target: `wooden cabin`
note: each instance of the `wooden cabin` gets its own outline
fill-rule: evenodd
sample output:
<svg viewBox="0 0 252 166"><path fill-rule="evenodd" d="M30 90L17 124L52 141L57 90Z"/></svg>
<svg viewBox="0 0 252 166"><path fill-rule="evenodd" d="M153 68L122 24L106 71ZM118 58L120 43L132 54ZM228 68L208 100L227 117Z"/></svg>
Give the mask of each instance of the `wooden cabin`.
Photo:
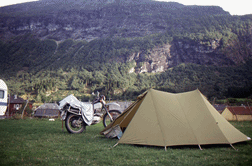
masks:
<svg viewBox="0 0 252 166"><path fill-rule="evenodd" d="M7 106L6 116L12 116L17 113L21 113L22 110L21 109L25 106L26 102L26 100L22 99L24 98L19 97L16 95L10 95L12 96L8 96L8 108ZM31 109L32 109L32 102L29 102L27 106L28 107Z"/></svg>

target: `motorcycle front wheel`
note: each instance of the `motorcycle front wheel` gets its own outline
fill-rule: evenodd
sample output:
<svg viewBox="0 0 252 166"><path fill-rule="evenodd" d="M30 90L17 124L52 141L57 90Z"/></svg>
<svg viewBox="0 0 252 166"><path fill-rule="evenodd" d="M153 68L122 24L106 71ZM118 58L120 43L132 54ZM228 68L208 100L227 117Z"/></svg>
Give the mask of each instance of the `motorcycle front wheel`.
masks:
<svg viewBox="0 0 252 166"><path fill-rule="evenodd" d="M119 110L110 110L109 112L112 118L112 122L108 114L106 113L103 117L103 123L104 127L106 127L116 119L121 113Z"/></svg>
<svg viewBox="0 0 252 166"><path fill-rule="evenodd" d="M68 114L70 115L67 115L67 117L65 121L65 126L68 132L71 133L75 134L82 133L86 128L86 124L83 120L81 116L72 114Z"/></svg>

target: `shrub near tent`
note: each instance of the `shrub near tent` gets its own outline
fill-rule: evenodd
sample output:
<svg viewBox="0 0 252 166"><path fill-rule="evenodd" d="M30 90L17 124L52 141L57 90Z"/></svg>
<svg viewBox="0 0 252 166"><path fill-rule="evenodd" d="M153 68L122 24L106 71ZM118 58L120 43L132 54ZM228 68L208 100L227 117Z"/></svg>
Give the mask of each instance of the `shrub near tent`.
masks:
<svg viewBox="0 0 252 166"><path fill-rule="evenodd" d="M117 118L113 123L100 132L107 137L116 136L115 132L118 128L125 132L117 143L128 144L133 144L157 146L162 146L166 148L167 146L186 145L198 145L202 149L200 145L215 144L229 144L232 146L233 143L252 140L234 127L223 117L217 111L201 93L199 90L176 94L164 92L152 89L150 89L138 97L137 101L127 108L122 115Z"/></svg>

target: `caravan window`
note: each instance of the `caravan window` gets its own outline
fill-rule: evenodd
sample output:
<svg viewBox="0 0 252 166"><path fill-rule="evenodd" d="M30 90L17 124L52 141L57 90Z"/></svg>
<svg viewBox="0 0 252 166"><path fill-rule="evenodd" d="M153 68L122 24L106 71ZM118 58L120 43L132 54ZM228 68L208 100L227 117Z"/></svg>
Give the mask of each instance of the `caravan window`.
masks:
<svg viewBox="0 0 252 166"><path fill-rule="evenodd" d="M0 99L3 99L4 97L4 91L2 90L0 90Z"/></svg>

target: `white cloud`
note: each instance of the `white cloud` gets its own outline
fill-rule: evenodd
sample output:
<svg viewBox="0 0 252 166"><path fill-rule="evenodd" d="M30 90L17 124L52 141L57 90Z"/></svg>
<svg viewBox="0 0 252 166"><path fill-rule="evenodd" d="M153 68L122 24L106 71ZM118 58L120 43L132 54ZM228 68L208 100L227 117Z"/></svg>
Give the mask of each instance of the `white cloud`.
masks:
<svg viewBox="0 0 252 166"><path fill-rule="evenodd" d="M174 0L171 2L177 2L186 5L191 5L208 6L219 6L223 8L223 10L227 11L232 15L239 15L252 14L252 10L251 8L252 2L250 2L247 0L232 1L220 0L213 0L209 1L197 0ZM172 1L170 0L156 0L159 1Z"/></svg>
<svg viewBox="0 0 252 166"><path fill-rule="evenodd" d="M33 1L37 1L35 0L1 0L0 3L0 7L11 5L21 3Z"/></svg>

